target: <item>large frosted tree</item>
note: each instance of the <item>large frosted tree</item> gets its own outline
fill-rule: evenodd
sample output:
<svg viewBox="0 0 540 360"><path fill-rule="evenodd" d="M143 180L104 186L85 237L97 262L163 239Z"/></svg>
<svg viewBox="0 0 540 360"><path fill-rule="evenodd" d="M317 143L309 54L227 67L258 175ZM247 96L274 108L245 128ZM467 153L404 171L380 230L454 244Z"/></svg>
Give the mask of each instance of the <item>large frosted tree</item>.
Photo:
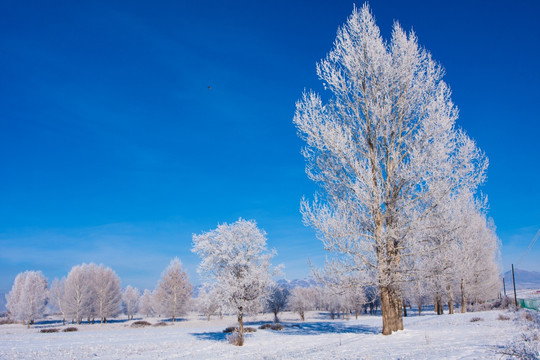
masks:
<svg viewBox="0 0 540 360"><path fill-rule="evenodd" d="M64 300L66 316L70 317L80 325L84 316L89 316L92 310L92 306L94 302L94 294L92 290L92 278L89 270L90 266L87 264L83 264L74 266L69 273L64 284Z"/></svg>
<svg viewBox="0 0 540 360"><path fill-rule="evenodd" d="M241 219L232 224L221 224L215 229L192 237L194 245L192 251L198 254L202 259L198 270L220 295L224 310L236 314L239 326L237 345L243 345L244 338L243 329L243 315L256 312L263 306L269 294L270 285L272 284L270 259L274 256L274 252L268 252L266 246L266 235L264 231L258 228L255 222Z"/></svg>
<svg viewBox="0 0 540 360"><path fill-rule="evenodd" d="M88 267L88 272L91 280L92 306L93 313L97 315L100 319L101 323L106 323L108 318L116 316L121 312L122 296L120 280L118 276L112 269L101 264L98 266L94 264L90 264Z"/></svg>
<svg viewBox="0 0 540 360"><path fill-rule="evenodd" d="M12 317L19 320L25 321L28 327L37 318L43 315L47 302L48 297L47 280L40 271L27 271L18 274L14 281L11 291L6 296L6 307Z"/></svg>
<svg viewBox="0 0 540 360"><path fill-rule="evenodd" d="M375 286L379 289L383 319L383 335L403 329L401 284L408 279L407 257L415 256L417 238L414 233L439 202L464 188L473 189L482 181L487 162L472 140L455 125L458 111L450 99L450 89L442 79L444 71L431 57L428 51L420 47L413 32L407 34L396 22L389 42L384 42L368 6L364 5L360 10L354 9L347 21L339 30L332 50L317 66L317 74L329 91L325 99L312 92L305 93L298 103L294 120L300 136L307 144L303 151L308 176L320 185L321 190L311 202L303 201L301 207L305 222L316 229L325 246L334 256L325 266L332 277L356 278L359 284Z"/></svg>

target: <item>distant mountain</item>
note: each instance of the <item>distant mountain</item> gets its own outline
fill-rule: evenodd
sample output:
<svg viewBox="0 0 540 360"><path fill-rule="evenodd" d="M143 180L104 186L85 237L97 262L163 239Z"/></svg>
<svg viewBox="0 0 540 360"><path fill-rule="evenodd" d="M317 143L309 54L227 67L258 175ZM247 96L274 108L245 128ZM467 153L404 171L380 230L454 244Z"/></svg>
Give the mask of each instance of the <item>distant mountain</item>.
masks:
<svg viewBox="0 0 540 360"><path fill-rule="evenodd" d="M317 286L318 284L315 280L311 278L306 278L308 279L297 279L291 280L281 279L275 282L279 285L286 288L291 289L298 287L302 287L304 288L313 286Z"/></svg>
<svg viewBox="0 0 540 360"><path fill-rule="evenodd" d="M515 277L516 285L516 289L540 289L540 272L534 271L528 271L519 269L515 269L514 273ZM504 273L504 276L506 287L507 292L512 289L512 274L511 270Z"/></svg>

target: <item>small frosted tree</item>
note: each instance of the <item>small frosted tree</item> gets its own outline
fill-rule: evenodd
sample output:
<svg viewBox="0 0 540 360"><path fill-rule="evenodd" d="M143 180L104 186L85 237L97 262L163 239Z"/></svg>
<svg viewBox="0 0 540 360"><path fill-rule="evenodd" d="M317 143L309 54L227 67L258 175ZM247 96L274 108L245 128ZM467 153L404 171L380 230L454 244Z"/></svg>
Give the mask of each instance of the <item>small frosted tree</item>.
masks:
<svg viewBox="0 0 540 360"><path fill-rule="evenodd" d="M176 319L184 310L190 297L193 288L189 282L187 274L182 268L180 260L177 257L172 260L167 268L162 274L162 276L155 291L154 297L162 313L172 318L172 322L174 323Z"/></svg>
<svg viewBox="0 0 540 360"><path fill-rule="evenodd" d="M133 319L134 314L137 312L140 299L140 293L138 289L128 285L125 290L122 297L123 303L124 312L128 317L128 319Z"/></svg>
<svg viewBox="0 0 540 360"><path fill-rule="evenodd" d="M48 297L47 284L47 280L40 271L27 271L18 274L14 281L11 291L6 296L6 307L13 318L19 320L26 322L28 329L35 320L43 315L47 302Z"/></svg>
<svg viewBox="0 0 540 360"><path fill-rule="evenodd" d="M201 313L210 321L211 316L218 313L221 313L220 297L218 293L217 289L211 287L207 285L202 287L196 300L196 304L197 310Z"/></svg>
<svg viewBox="0 0 540 360"><path fill-rule="evenodd" d="M289 299L289 306L291 310L298 313L302 321L305 321L305 314L306 312L315 308L317 294L315 288L306 288L298 287L291 290L291 293Z"/></svg>
<svg viewBox="0 0 540 360"><path fill-rule="evenodd" d="M202 258L198 271L216 288L220 295L225 310L236 314L239 325L236 344L241 346L244 342L243 316L259 311L268 297L270 286L272 282L271 277L270 260L273 256L274 252L268 252L266 246L266 233L259 229L254 221L239 220L232 224L221 224L215 229L208 232L193 236L194 246L192 250Z"/></svg>
<svg viewBox="0 0 540 360"><path fill-rule="evenodd" d="M138 308L140 314L144 314L147 317L155 314L154 305L154 301L153 296L151 291L147 289L145 289L139 300L139 304Z"/></svg>
<svg viewBox="0 0 540 360"><path fill-rule="evenodd" d="M55 278L50 286L49 293L49 302L55 309L59 311L62 316L63 320L63 324L65 325L66 319L66 314L65 291L65 284L66 278L59 280Z"/></svg>
<svg viewBox="0 0 540 360"><path fill-rule="evenodd" d="M277 323L279 322L278 314L283 311L287 304L290 292L287 288L282 287L278 285L273 285L270 290L270 294L269 294L266 306L268 310L274 314L274 322Z"/></svg>

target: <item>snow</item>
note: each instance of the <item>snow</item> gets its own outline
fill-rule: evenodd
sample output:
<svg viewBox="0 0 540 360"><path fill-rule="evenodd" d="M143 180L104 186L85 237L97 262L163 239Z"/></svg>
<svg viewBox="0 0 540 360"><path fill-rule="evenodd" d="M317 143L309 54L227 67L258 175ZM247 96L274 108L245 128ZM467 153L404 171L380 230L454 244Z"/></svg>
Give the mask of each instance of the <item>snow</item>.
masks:
<svg viewBox="0 0 540 360"><path fill-rule="evenodd" d="M431 359L435 358L458 359L499 359L501 355L495 351L515 336L519 322L498 320L499 313L516 318L517 316L506 311L490 311L438 316L431 313L404 318L405 330L386 336L381 335L381 316L362 315L358 320L330 320L327 313L308 312L304 323L300 322L296 314L286 312L279 315L286 328L282 331L262 330L247 335L244 347L237 347L229 344L222 330L226 327L236 324L233 317L208 321L197 315L193 314L178 322L161 327L133 328L129 326L133 321L120 320L107 324L77 325L79 332L39 333L40 328L63 328L68 326L48 323L35 325L30 330L21 324L0 325L0 359L232 359ZM270 314L247 318L247 326L257 327L273 318ZM471 322L472 317L481 317L483 321ZM157 323L161 319L149 318L150 323Z"/></svg>

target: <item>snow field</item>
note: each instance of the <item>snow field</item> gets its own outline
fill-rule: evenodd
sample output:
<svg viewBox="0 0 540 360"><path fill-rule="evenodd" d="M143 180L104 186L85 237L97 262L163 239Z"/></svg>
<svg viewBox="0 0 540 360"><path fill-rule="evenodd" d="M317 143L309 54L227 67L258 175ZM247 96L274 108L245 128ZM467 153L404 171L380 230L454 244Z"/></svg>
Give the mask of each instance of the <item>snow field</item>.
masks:
<svg viewBox="0 0 540 360"><path fill-rule="evenodd" d="M39 333L40 328L54 326L48 325L37 325L30 329L18 324L0 326L0 359L317 359L499 359L501 355L496 353L497 347L505 344L518 333L519 327L515 321L502 321L497 318L504 311L491 311L437 316L431 313L404 318L405 329L390 336L381 335L381 316L362 316L357 320L330 320L325 313L309 312L304 323L299 322L296 314L284 313L280 318L286 327L284 331L261 330L246 335L246 344L241 348L229 344L222 329L235 323L234 318L202 320L195 314L172 325L160 327L130 328L131 321L89 325L78 325L79 332ZM256 327L271 320L271 314L255 317L248 317L246 326ZM469 322L472 317L481 317L483 321ZM160 319L150 318L148 322L155 323Z"/></svg>

